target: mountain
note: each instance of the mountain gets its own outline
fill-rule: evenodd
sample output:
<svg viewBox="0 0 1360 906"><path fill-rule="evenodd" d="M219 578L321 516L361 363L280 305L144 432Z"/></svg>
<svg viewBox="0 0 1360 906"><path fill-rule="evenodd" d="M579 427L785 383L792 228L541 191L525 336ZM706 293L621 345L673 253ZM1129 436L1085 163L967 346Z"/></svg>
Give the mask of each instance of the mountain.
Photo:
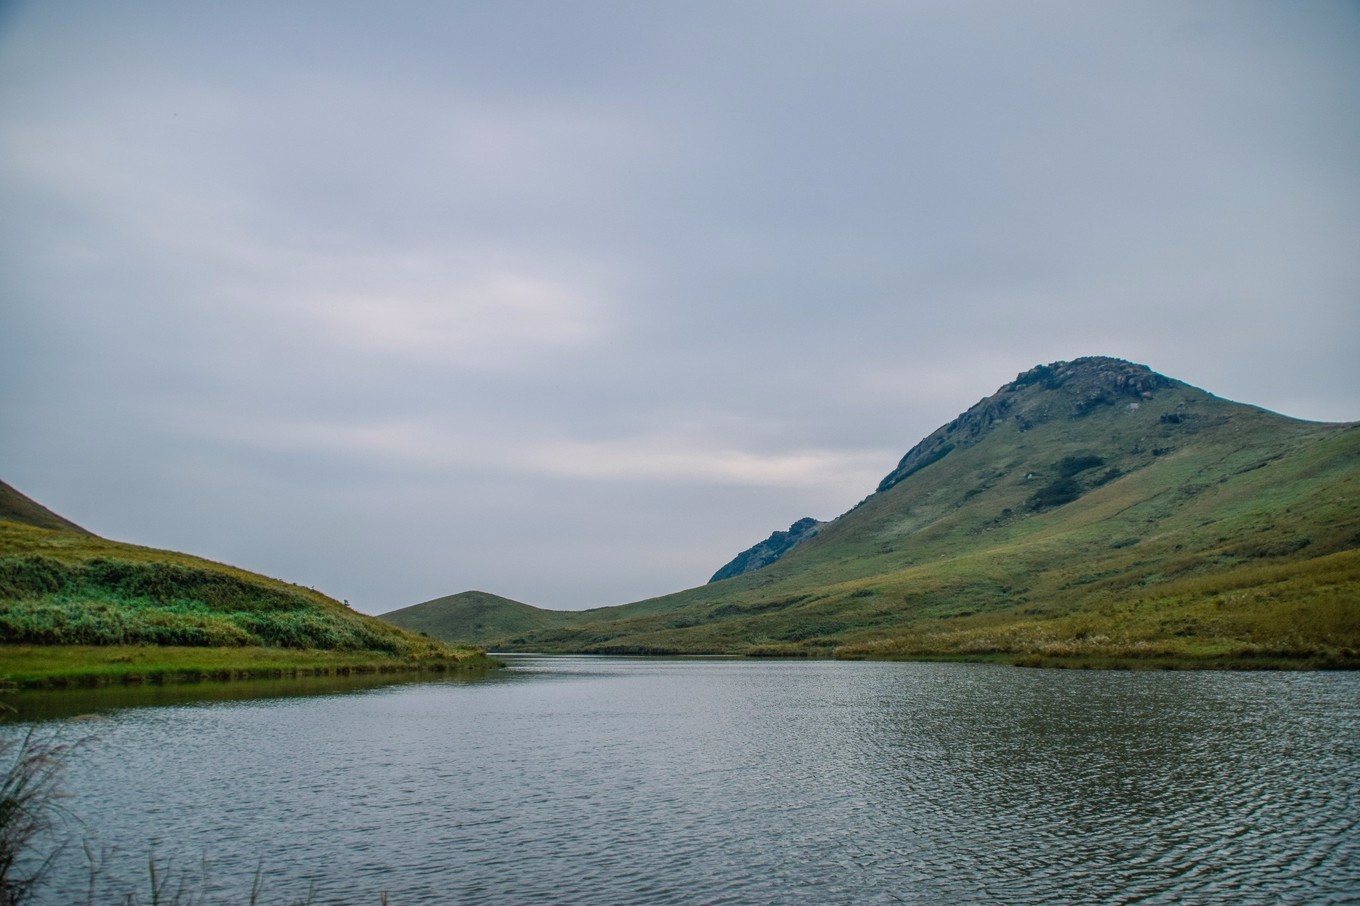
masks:
<svg viewBox="0 0 1360 906"><path fill-rule="evenodd" d="M117 665L144 657L147 646L226 650L229 656L212 660L215 672L236 676L240 662L269 663L272 671L288 659L262 658L256 649L290 650L311 668L322 664L315 652L344 652L354 656L344 662L343 670L398 666L397 661L447 665L471 656L362 614L316 591L190 555L126 544L97 537L4 484L0 484L0 674L12 674L18 660L31 661L35 650L97 645L58 672L83 682L131 669ZM166 648L159 656L163 665L175 660ZM62 657L37 655L44 664Z"/></svg>
<svg viewBox="0 0 1360 906"><path fill-rule="evenodd" d="M445 634L446 627L459 626L456 636L459 643L482 647L500 642L515 643L522 634L556 623L564 624L570 620L570 614L546 610L486 592L472 590L431 600L383 614L382 619L407 630L439 637Z"/></svg>
<svg viewBox="0 0 1360 906"><path fill-rule="evenodd" d="M536 628L496 642L506 648L609 653L729 653L871 657L985 657L1025 663L1360 665L1360 425L1306 422L1224 399L1136 364L1102 356L1042 365L1024 372L913 446L865 500L765 567L693 589L626 605L544 618ZM432 634L457 639L460 627L431 625Z"/></svg>
<svg viewBox="0 0 1360 906"><path fill-rule="evenodd" d="M824 523L810 517L806 517L793 523L787 531L776 531L767 539L742 552L717 571L711 579L710 583L719 581L766 567L776 561L803 542L814 536Z"/></svg>

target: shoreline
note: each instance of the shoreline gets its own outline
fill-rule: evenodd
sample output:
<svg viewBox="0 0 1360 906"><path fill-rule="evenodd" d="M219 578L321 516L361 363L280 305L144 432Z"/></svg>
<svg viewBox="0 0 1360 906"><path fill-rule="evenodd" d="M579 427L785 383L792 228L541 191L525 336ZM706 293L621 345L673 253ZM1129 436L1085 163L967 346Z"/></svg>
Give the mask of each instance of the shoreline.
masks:
<svg viewBox="0 0 1360 906"><path fill-rule="evenodd" d="M791 646L761 645L742 651L691 651L668 649L658 646L616 646L605 652L597 649L573 650L540 649L536 650L495 649L494 655L590 656L594 657L684 659L719 658L732 659L809 661L851 661L991 664L1029 669L1113 670L1118 671L1156 670L1257 671L1341 671L1360 670L1360 656L1345 651L1335 654L1312 654L1292 656L1275 653L1229 653L1181 654L1160 652L1143 655L1095 651L1065 654L1008 651L976 652L939 651L877 652L857 647L842 649L802 649Z"/></svg>
<svg viewBox="0 0 1360 906"><path fill-rule="evenodd" d="M431 656L414 658L371 652L347 652L247 647L239 648L202 648L171 646L52 646L0 644L0 691L83 689L111 686L167 685L308 677L417 673L476 673L498 669L504 665L480 650L462 649L447 657Z"/></svg>

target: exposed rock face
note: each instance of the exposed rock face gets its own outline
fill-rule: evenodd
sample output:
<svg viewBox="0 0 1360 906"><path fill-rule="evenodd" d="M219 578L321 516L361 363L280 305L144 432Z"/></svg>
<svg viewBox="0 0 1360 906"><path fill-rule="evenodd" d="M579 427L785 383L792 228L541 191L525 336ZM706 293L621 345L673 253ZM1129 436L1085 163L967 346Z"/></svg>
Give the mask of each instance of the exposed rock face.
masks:
<svg viewBox="0 0 1360 906"><path fill-rule="evenodd" d="M720 581L760 569L773 563L804 541L816 535L824 523L810 517L805 517L792 524L787 531L776 531L767 539L744 551L714 574L709 583Z"/></svg>
<svg viewBox="0 0 1360 906"><path fill-rule="evenodd" d="M1156 392L1181 384L1142 365L1108 357L1084 357L1068 362L1062 361L1030 369L921 441L904 456L895 470L883 479L877 488L879 492L888 490L910 475L938 461L954 450L972 445L997 424L1012 419L1021 431L1054 419L1080 419L1105 406L1140 402L1153 398Z"/></svg>

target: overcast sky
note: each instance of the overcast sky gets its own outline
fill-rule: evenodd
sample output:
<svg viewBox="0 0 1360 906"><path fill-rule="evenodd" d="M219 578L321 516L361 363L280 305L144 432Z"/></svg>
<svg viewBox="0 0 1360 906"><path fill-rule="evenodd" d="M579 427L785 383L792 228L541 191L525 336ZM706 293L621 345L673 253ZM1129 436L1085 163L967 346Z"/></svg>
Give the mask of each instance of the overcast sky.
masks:
<svg viewBox="0 0 1360 906"><path fill-rule="evenodd" d="M805 515L828 519L855 505L916 441L1031 365L1096 353L1128 358L1226 397L1319 421L1360 420L1360 11L1356 2L787 2L130 2L0 2L0 478L103 536L195 553L315 587L372 614L473 587L562 610L619 603L698 585L735 553Z"/></svg>

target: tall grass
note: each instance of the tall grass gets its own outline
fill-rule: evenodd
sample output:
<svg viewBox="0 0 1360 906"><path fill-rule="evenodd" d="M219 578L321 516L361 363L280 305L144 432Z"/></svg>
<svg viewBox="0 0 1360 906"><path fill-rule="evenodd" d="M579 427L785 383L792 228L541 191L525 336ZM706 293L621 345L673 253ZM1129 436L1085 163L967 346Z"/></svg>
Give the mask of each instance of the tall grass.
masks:
<svg viewBox="0 0 1360 906"><path fill-rule="evenodd" d="M59 778L72 746L41 735L31 728L21 737L0 742L0 757L3 761L3 773L0 777L0 905L13 906L26 902L45 875L60 848L53 832L61 816Z"/></svg>
<svg viewBox="0 0 1360 906"><path fill-rule="evenodd" d="M22 735L0 741L0 906L22 906L38 898L50 867L69 842L57 831L69 816L61 801L65 797L59 783L67 762L75 750L89 741L64 743L31 727ZM112 851L94 849L87 840L84 847L88 873L85 904L118 903L127 906L187 906L210 903L207 892L209 880L206 861L199 872L183 870L149 854L144 900L137 889L110 889L104 877ZM226 901L255 905L264 902L265 874L262 859L246 894ZM306 906L316 899L312 890L304 898L289 897L282 901L293 906ZM387 895L382 894L379 902L386 905Z"/></svg>

